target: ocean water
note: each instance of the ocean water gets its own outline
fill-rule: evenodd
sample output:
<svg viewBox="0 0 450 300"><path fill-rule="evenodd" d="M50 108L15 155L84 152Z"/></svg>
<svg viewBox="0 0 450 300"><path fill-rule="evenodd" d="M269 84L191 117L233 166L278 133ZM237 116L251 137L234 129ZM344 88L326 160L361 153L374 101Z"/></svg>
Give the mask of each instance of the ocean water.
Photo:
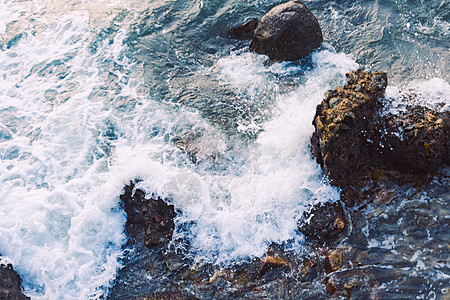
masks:
<svg viewBox="0 0 450 300"><path fill-rule="evenodd" d="M106 294L120 266L124 236L125 215L118 205L123 185L134 179L141 179L139 186L147 192L166 197L182 212L177 219L173 247L180 247L177 239L189 239L191 247L188 252L198 261L227 264L264 254L269 243L280 242L299 252L304 239L296 230L298 217L313 203L339 200L339 189L330 186L310 154L309 140L313 131L312 117L326 90L345 83L345 73L358 68L388 71L390 84L386 94L394 100L393 111L401 109L406 93L418 94L420 104L449 109L449 3L445 1L411 1L401 0L367 1L304 1L317 17L324 33L325 43L307 61L272 63L264 56L248 52L248 44L225 39L226 30L253 17L259 17L280 1L207 1L65 0L0 0L0 225L0 253L12 263L22 278L26 294L33 299L100 299Z"/></svg>

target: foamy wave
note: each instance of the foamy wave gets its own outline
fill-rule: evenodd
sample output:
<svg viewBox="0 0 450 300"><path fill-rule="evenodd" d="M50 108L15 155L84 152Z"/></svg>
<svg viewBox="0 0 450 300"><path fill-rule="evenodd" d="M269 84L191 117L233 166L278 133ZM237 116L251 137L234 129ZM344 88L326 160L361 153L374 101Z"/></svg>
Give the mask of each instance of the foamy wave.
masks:
<svg viewBox="0 0 450 300"><path fill-rule="evenodd" d="M115 276L124 237L122 233L124 221L123 212L117 210L118 199L124 179L118 180L108 172L108 156L112 150L112 142L105 133L108 122L115 117L103 102L89 100L103 82L102 64L105 59L113 56L115 63L123 63L117 55L124 47L122 41L126 34L119 30L113 43L103 43L94 55L89 48L92 36L88 11L82 9L63 13L47 14L45 5L37 1L33 5L11 4L0 3L0 11L10 13L7 18L1 18L3 33L18 37L0 52L0 63L3 67L0 73L0 120L1 124L0 153L0 190L2 194L0 228L0 253L9 257L22 278L26 294L35 299L75 299L100 298ZM18 27L6 26L19 23Z"/></svg>
<svg viewBox="0 0 450 300"><path fill-rule="evenodd" d="M385 95L386 100L383 101L384 106L382 112L384 114L397 114L400 112L405 111L408 105L416 105L428 107L437 111L450 111L450 84L446 81L440 78L434 78L427 80L414 80L407 85L402 87L396 86L388 86Z"/></svg>

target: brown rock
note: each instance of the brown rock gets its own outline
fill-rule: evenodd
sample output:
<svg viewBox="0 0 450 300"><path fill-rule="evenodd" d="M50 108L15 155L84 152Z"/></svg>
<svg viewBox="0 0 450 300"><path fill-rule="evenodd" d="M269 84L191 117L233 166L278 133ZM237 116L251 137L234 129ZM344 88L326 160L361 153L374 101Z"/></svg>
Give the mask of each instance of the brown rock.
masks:
<svg viewBox="0 0 450 300"><path fill-rule="evenodd" d="M328 280L326 282L326 287L327 293L331 295L335 295L338 290L336 286L332 280L328 278Z"/></svg>
<svg viewBox="0 0 450 300"><path fill-rule="evenodd" d="M310 12L304 4L295 0L273 7L258 23L250 46L250 50L260 54L267 54L271 60L278 61L292 61L301 59L309 55L315 49L319 47L323 41L322 33L318 22L314 15Z"/></svg>
<svg viewBox="0 0 450 300"><path fill-rule="evenodd" d="M376 151L382 156L384 161L388 163L397 169L405 172L426 173L433 172L444 163L448 162L448 157L449 149L447 145L450 140L450 133L445 125L449 122L450 116L450 112L438 113L428 108L419 106L408 106L405 112L402 112L398 115L388 115L381 118L375 130L385 133L379 136L375 136Z"/></svg>
<svg viewBox="0 0 450 300"><path fill-rule="evenodd" d="M20 300L31 299L24 295L22 291L21 284L21 279L19 275L14 271L11 264L4 265L6 264L0 264L0 299L11 300Z"/></svg>
<svg viewBox="0 0 450 300"><path fill-rule="evenodd" d="M299 229L305 236L308 241L319 246L330 245L336 242L345 236L345 230L347 227L347 219L342 206L340 203L326 203L322 204L319 204L313 207L309 212L305 213L299 221Z"/></svg>
<svg viewBox="0 0 450 300"><path fill-rule="evenodd" d="M329 176L333 184L343 186L349 184L353 176L361 166L366 163L370 156L367 144L370 140L370 136L378 109L380 105L378 100L383 94L387 84L387 78L386 73L377 72L369 73L358 70L347 74L348 84L326 93L325 98L317 108L313 123L316 129L311 140L313 148L313 154Z"/></svg>
<svg viewBox="0 0 450 300"><path fill-rule="evenodd" d="M212 283L216 282L217 280L222 279L226 281L230 281L233 279L233 275L231 271L229 270L220 270L212 274L214 275L210 277L209 282Z"/></svg>
<svg viewBox="0 0 450 300"><path fill-rule="evenodd" d="M260 267L259 270L259 276L262 276L267 272L271 270L276 269L283 267L289 268L288 267L288 265L285 259L275 254L276 255L272 255L264 257L261 261Z"/></svg>
<svg viewBox="0 0 450 300"><path fill-rule="evenodd" d="M173 205L169 205L162 199L158 197L156 199L152 197L147 199L144 191L137 189L133 195L134 184L130 182L130 185L125 186L125 190L124 194L120 196L127 214L126 230L129 235L138 239L142 239L146 246L150 248L166 244L171 240L174 228L174 219L176 215Z"/></svg>
<svg viewBox="0 0 450 300"><path fill-rule="evenodd" d="M250 40L253 38L254 32L256 28L258 23L258 19L251 19L251 20L242 25L239 26L231 29L227 32L227 37L229 38L241 40Z"/></svg>
<svg viewBox="0 0 450 300"><path fill-rule="evenodd" d="M334 249L336 250L331 250L326 257L324 263L324 267L327 273L330 273L336 271L340 269L343 263L343 256L345 252L345 250L341 249Z"/></svg>
<svg viewBox="0 0 450 300"><path fill-rule="evenodd" d="M386 73L378 72L364 72L358 70L347 74L347 85L327 92L325 98L317 108L313 123L315 127L315 131L311 139L313 154L329 177L332 184L342 187L347 198L352 198L347 188L352 187L356 193L363 188L367 191L371 189L377 191L377 186L367 187L374 181L383 181L395 180L401 183L420 184L427 175L436 171L441 165L450 161L450 112L439 113L428 108L419 106L408 106L406 110L396 115L380 115L379 110L382 104L379 100L383 95L387 82Z"/></svg>

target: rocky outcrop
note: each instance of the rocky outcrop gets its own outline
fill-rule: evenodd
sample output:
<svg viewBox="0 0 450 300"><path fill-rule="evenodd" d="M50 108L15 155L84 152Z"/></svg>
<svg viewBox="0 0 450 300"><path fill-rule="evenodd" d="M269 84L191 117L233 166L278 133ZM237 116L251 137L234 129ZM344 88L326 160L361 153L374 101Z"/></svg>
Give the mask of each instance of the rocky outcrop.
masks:
<svg viewBox="0 0 450 300"><path fill-rule="evenodd" d="M450 183L450 170L440 169L438 175L419 192L408 186L395 185L394 189L383 188L382 192L373 196L373 201L357 207L345 207L339 203L313 206L299 224L299 229L307 236L301 256L290 244L270 244L264 256L242 261L227 266L196 263L189 254L173 251L162 244L153 248L146 247L140 239L126 248L123 265L108 296L109 300L137 299L224 299L326 299L331 297L353 299L412 299L420 295L436 294L439 298L448 296L446 289L448 280L440 274L446 270L442 263L448 256L448 249L442 245L448 243L449 222L448 187ZM142 197L134 185L130 183L122 197L132 198L135 193L137 199L154 198L149 195ZM428 285L431 277L434 285ZM189 252L189 245L183 248Z"/></svg>
<svg viewBox="0 0 450 300"><path fill-rule="evenodd" d="M258 23L258 19L251 19L251 20L242 25L236 27L231 29L227 32L227 37L230 38L240 40L250 40L253 38L255 29L256 29Z"/></svg>
<svg viewBox="0 0 450 300"><path fill-rule="evenodd" d="M305 213L299 221L299 231L305 235L307 241L316 246L332 245L344 237L348 228L349 219L345 213L343 207L340 203L330 203L328 202L323 204L319 204L311 208L311 211Z"/></svg>
<svg viewBox="0 0 450 300"><path fill-rule="evenodd" d="M275 7L262 17L255 29L252 41L250 45L250 50L260 54L267 54L271 60L278 61L295 61L306 57L315 49L319 47L323 41L323 38L320 26L316 18L307 8L303 3L293 0Z"/></svg>
<svg viewBox="0 0 450 300"><path fill-rule="evenodd" d="M4 264L0 262L0 299L11 300L25 300L30 298L24 295L22 291L21 284L21 279L19 275L14 271L11 264Z"/></svg>
<svg viewBox="0 0 450 300"><path fill-rule="evenodd" d="M120 197L123 203L125 211L127 214L126 231L128 235L136 239L143 240L146 246L150 248L166 244L171 240L174 228L174 218L177 216L173 205L168 205L162 198L147 197L144 191L137 189L133 192L135 186L131 181L129 185L125 186L124 193Z"/></svg>
<svg viewBox="0 0 450 300"><path fill-rule="evenodd" d="M353 174L363 165L372 160L369 151L370 140L374 125L376 115L380 105L378 100L383 94L387 85L387 74L379 72L368 73L357 70L346 75L348 83L343 87L328 91L325 95L325 99L317 107L313 123L315 130L311 140L313 148L313 154L321 165L333 184L340 186L347 185Z"/></svg>
<svg viewBox="0 0 450 300"><path fill-rule="evenodd" d="M449 161L449 130L450 116L449 112L439 113L424 107L410 107L403 113L396 115L379 115L381 104L379 100L383 95L387 84L386 72L365 72L358 70L347 74L347 85L327 92L323 101L317 108L313 123L315 130L311 140L314 155L329 177L332 184L345 188L349 186L364 187L368 181L378 180L382 177L402 181L425 176L443 164Z"/></svg>
<svg viewBox="0 0 450 300"><path fill-rule="evenodd" d="M274 61L295 61L306 57L323 43L322 31L317 20L310 10L302 3L296 0L293 0L277 6L273 8L259 20L253 19L242 25L231 29L227 33L227 37L239 40L251 40L250 50L260 54L264 54Z"/></svg>

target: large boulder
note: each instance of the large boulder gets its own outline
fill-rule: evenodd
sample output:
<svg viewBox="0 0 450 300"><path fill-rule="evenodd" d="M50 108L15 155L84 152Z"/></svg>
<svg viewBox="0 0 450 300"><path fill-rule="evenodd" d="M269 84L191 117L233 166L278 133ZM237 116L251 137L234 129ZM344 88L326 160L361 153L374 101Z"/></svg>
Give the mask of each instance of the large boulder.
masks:
<svg viewBox="0 0 450 300"><path fill-rule="evenodd" d="M317 108L313 123L315 130L312 138L313 154L329 177L332 184L345 187L359 168L372 159L367 146L371 140L370 130L372 131L378 109L380 104L378 100L383 94L387 85L387 74L378 72L368 73L358 70L347 74L348 85L327 92L323 101Z"/></svg>
<svg viewBox="0 0 450 300"><path fill-rule="evenodd" d="M14 271L11 264L3 264L0 260L0 299L17 300L25 300L30 298L24 295L22 291L21 284L21 279L19 275Z"/></svg>
<svg viewBox="0 0 450 300"><path fill-rule="evenodd" d="M250 45L250 50L260 54L267 54L272 61L295 61L306 57L315 49L319 47L323 41L323 38L320 26L317 20L304 4L295 0L273 7L258 23L254 32L252 41Z"/></svg>
<svg viewBox="0 0 450 300"><path fill-rule="evenodd" d="M242 25L235 27L231 29L227 32L227 37L230 38L240 40L250 40L253 38L254 32L256 28L258 23L258 19L251 19L251 20Z"/></svg>
<svg viewBox="0 0 450 300"><path fill-rule="evenodd" d="M382 103L378 100L383 96L387 83L387 74L382 72L365 72L358 70L347 74L347 85L327 92L325 98L317 108L313 123L315 130L311 140L313 149L313 154L321 165L333 184L344 188L350 186L362 188L367 182L377 181L382 177L410 183L435 171L443 164L450 162L449 153L450 147L450 112L438 112L422 106L408 106L406 110L398 114L379 114Z"/></svg>

